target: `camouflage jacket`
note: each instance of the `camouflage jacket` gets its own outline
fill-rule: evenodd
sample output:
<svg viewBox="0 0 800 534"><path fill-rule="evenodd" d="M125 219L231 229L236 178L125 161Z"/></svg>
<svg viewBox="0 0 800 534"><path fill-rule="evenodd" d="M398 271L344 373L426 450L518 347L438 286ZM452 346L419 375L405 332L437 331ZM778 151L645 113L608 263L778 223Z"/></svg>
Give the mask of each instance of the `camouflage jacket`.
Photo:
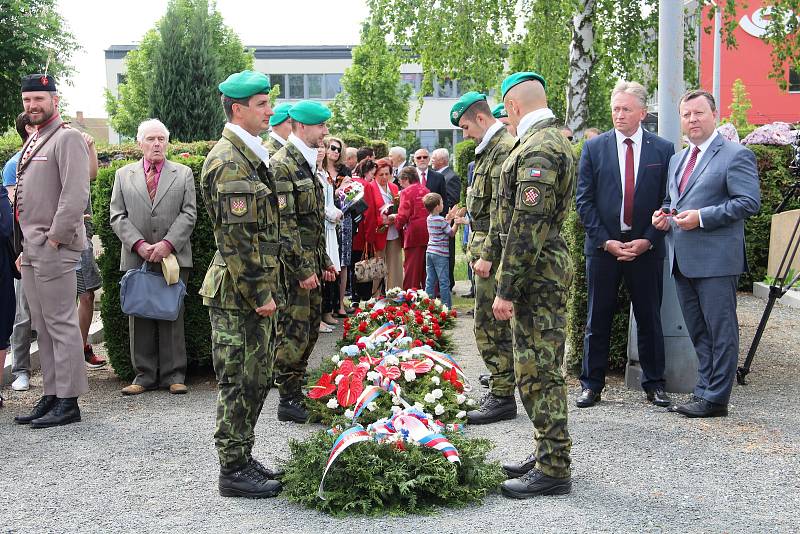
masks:
<svg viewBox="0 0 800 534"><path fill-rule="evenodd" d="M325 248L324 225L325 207L324 190L319 180L314 174L301 152L290 142L270 158L270 166L276 183L281 222L281 240L283 255L287 270L287 277L296 280L303 280L314 274L321 274L322 270L332 265Z"/></svg>
<svg viewBox="0 0 800 534"><path fill-rule="evenodd" d="M497 194L502 167L503 163L513 148L515 140L504 126L494 134L482 152L477 154L473 174L473 182L467 191L466 205L469 213L470 223L470 233L467 256L468 262L473 262L481 257L489 230L491 217L496 210ZM489 261L495 261L500 260L498 256ZM490 246L486 249L491 254Z"/></svg>
<svg viewBox="0 0 800 534"><path fill-rule="evenodd" d="M516 144L503 165L498 194L497 213L490 226L489 245L484 247L483 259L501 258L497 273L497 295L505 300L517 301L523 292L544 296L559 291L562 296L572 279L572 266L566 242L560 233L573 198L575 185L575 168L572 148L567 139L560 133L556 119L545 119L534 124Z"/></svg>
<svg viewBox="0 0 800 534"><path fill-rule="evenodd" d="M220 140L209 153L204 163L200 180L202 196L212 224L217 251L207 272L200 292L205 305L218 308L248 310L263 306L273 298L279 303L282 285L279 261L280 252L279 233L280 221L274 184L269 170L235 133L225 128Z"/></svg>
<svg viewBox="0 0 800 534"><path fill-rule="evenodd" d="M271 136L267 135L264 140L263 144L267 149L271 157L275 155L283 146L276 139Z"/></svg>

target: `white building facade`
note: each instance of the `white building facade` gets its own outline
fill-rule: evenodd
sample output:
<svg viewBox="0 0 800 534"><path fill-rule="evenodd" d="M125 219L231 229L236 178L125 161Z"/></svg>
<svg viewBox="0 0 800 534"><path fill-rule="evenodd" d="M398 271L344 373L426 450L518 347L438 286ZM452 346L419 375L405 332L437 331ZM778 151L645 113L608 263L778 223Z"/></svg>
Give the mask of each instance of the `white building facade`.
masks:
<svg viewBox="0 0 800 534"><path fill-rule="evenodd" d="M341 79L344 72L352 63L352 45L337 46L247 46L254 51L254 69L269 75L271 83L280 85L281 91L277 103L310 99L329 102L341 91ZM460 95L457 82L451 81L436 85L432 94L425 96L422 107L418 114L418 95L422 78L422 67L414 63L401 65L401 81L410 85L412 90L407 130L415 133L421 145L429 150L438 147L451 148L462 139L461 130L452 126L449 120L449 110ZM105 51L106 85L112 94L117 95L119 84L124 83L126 70L125 57L129 51L136 49L136 45L113 45ZM118 143L121 137L109 125L109 142Z"/></svg>

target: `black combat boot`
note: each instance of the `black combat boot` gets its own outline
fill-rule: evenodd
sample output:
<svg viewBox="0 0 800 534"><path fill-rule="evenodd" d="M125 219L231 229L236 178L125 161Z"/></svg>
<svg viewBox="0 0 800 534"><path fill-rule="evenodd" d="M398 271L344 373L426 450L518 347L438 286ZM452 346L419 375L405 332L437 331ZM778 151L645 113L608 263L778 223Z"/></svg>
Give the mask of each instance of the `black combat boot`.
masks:
<svg viewBox="0 0 800 534"><path fill-rule="evenodd" d="M520 499L528 498L545 495L564 495L570 493L571 489L571 478L555 478L546 475L539 470L535 468L518 478L508 479L501 484L501 491L505 496Z"/></svg>
<svg viewBox="0 0 800 534"><path fill-rule="evenodd" d="M533 453L520 462L507 462L502 464L502 467L510 479L511 478L515 478L523 476L534 468L536 464L536 457L535 453Z"/></svg>
<svg viewBox="0 0 800 534"><path fill-rule="evenodd" d="M304 404L302 392L296 391L285 396L281 396L279 401L277 413L279 421L290 421L298 423L305 423L308 419L308 412Z"/></svg>
<svg viewBox="0 0 800 534"><path fill-rule="evenodd" d="M275 480L270 480L260 472L251 461L243 466L238 468L221 469L219 477L218 486L220 495L224 497L233 497L262 498L273 497L279 494L282 488L281 483Z"/></svg>
<svg viewBox="0 0 800 534"><path fill-rule="evenodd" d="M248 463L253 466L258 472L268 479L273 480L280 480L284 476L285 472L282 468L269 468L264 465L256 459L251 457Z"/></svg>
<svg viewBox="0 0 800 534"><path fill-rule="evenodd" d="M58 398L53 408L48 413L41 417L31 421L31 428L45 428L65 425L81 421L81 415L77 401L77 397L72 398Z"/></svg>
<svg viewBox="0 0 800 534"><path fill-rule="evenodd" d="M57 397L54 395L45 395L40 398L29 415L15 416L14 421L18 424L28 424L35 419L37 419L45 415L53 408L57 401Z"/></svg>
<svg viewBox="0 0 800 534"><path fill-rule="evenodd" d="M489 392L481 399L481 403L478 409L467 412L467 422L470 424L486 424L515 418L517 413L517 406L513 395L501 397Z"/></svg>

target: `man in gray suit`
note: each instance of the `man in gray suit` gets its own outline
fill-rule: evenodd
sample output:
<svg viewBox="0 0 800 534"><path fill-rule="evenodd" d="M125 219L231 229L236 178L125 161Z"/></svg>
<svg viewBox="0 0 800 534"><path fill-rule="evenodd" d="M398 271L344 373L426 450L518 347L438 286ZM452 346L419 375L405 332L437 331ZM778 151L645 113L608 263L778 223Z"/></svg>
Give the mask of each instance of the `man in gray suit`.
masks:
<svg viewBox="0 0 800 534"><path fill-rule="evenodd" d="M760 191L755 156L751 151L738 144L727 141L716 132L717 109L713 96L706 91L696 90L685 93L680 102L680 116L682 129L689 141L689 146L671 158L667 180L667 195L662 210L654 212L651 223L659 230L668 231L670 261L684 318L699 360L698 377L692 401L674 410L688 417L726 417L739 354L739 335L736 311L736 290L739 275L747 270L744 237L744 220L760 210Z"/></svg>
<svg viewBox="0 0 800 534"><path fill-rule="evenodd" d="M121 241L120 270L137 269L147 260L150 270L161 271L161 261L171 254L175 254L180 270L180 277L185 283L193 263L190 239L196 220L195 184L191 169L184 165L167 160L166 155L169 133L166 127L155 118L139 124L137 140L143 154L143 159L120 168L116 173L110 205L110 224ZM173 394L185 393L186 354L182 308L175 322L129 317L130 347L132 363L137 373L132 384L122 389L123 395L137 395L149 389L166 388Z"/></svg>

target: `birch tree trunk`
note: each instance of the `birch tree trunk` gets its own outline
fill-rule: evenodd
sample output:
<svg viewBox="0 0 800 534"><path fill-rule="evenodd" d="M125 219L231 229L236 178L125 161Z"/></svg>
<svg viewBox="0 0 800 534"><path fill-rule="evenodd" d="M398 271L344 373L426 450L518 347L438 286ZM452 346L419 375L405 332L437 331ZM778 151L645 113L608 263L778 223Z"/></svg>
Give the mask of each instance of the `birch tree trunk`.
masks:
<svg viewBox="0 0 800 534"><path fill-rule="evenodd" d="M589 108L588 103L588 90L591 71L595 60L595 56L593 47L595 38L594 23L596 8L596 0L578 0L577 11L573 16L572 40L570 45L569 62L570 71L567 88L566 126L572 130L577 139L583 136L583 131L587 126Z"/></svg>

